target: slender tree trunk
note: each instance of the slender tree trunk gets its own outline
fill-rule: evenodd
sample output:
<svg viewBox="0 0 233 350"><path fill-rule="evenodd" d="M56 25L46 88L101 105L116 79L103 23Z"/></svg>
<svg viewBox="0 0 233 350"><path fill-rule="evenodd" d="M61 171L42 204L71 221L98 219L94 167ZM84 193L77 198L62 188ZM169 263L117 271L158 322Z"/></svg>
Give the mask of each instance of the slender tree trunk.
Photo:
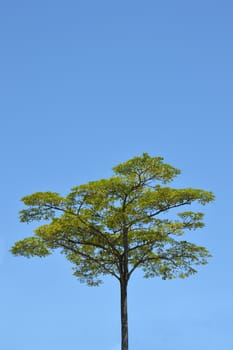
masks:
<svg viewBox="0 0 233 350"><path fill-rule="evenodd" d="M128 268L128 251L129 247L128 240L128 229L126 225L125 218L123 221L123 245L124 251L123 258L121 266L120 282L121 292L121 350L128 350L128 318L127 297L127 288L129 279ZM122 211L123 209L123 213L125 213L126 203L126 196L123 203Z"/></svg>
<svg viewBox="0 0 233 350"><path fill-rule="evenodd" d="M127 287L128 281L124 279L122 279L120 283L121 295L121 350L128 350L128 319L127 300Z"/></svg>

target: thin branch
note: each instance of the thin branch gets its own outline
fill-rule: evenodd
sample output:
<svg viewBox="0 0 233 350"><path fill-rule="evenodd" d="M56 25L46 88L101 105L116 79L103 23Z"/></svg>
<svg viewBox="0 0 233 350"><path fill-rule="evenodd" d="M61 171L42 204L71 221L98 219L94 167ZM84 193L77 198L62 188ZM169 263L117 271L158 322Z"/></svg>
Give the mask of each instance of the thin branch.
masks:
<svg viewBox="0 0 233 350"><path fill-rule="evenodd" d="M108 250L107 248L101 245L90 242L83 241L79 241L68 238L64 238L70 243L73 244L88 245L93 247L102 249L107 252ZM110 261L117 266L118 270L120 270L119 265L117 259L115 260L108 260ZM113 255L115 258L117 257L113 254Z"/></svg>
<svg viewBox="0 0 233 350"><path fill-rule="evenodd" d="M86 241L74 240L70 238L64 238L67 240L71 243L76 244L84 245L88 245L94 247L102 249L105 251L109 251L108 250L106 247L99 244L98 244L91 242Z"/></svg>
<svg viewBox="0 0 233 350"><path fill-rule="evenodd" d="M109 245L112 249L115 254L116 254L119 258L120 254L118 251L107 237L106 235L105 235L99 230L94 226L84 220L77 214L72 211L68 210L55 206L47 204L45 204L43 205L49 209L52 209L64 212L64 213L72 215L76 217L80 220L80 222L86 226L87 226L96 233L100 235Z"/></svg>
<svg viewBox="0 0 233 350"><path fill-rule="evenodd" d="M155 216L159 214L168 210L172 209L186 205L190 204L190 201L185 201L187 202L177 204L172 206L168 206L162 209L161 209L154 213L147 216L147 218L150 218Z"/></svg>
<svg viewBox="0 0 233 350"><path fill-rule="evenodd" d="M149 253L150 253L153 248L153 244L152 244L149 249L147 249L139 260L134 264L132 269L129 272L129 278L139 265L143 263L144 261L145 263L145 256Z"/></svg>
<svg viewBox="0 0 233 350"><path fill-rule="evenodd" d="M120 279L118 275L110 269L105 266L104 264L100 263L100 258L94 259L96 258L94 258L88 254L84 253L81 251L75 248L68 246L64 243L63 242L59 242L59 246L60 244L63 248L73 252L74 253L83 257L87 259L96 263L97 264L104 270L112 275L120 281ZM103 259L102 260L103 263L107 261ZM115 263L110 260L109 262L114 264Z"/></svg>
<svg viewBox="0 0 233 350"><path fill-rule="evenodd" d="M190 201L185 201L187 202L177 204L172 206L168 206L153 213L148 215L146 213L142 218L142 216L136 219L129 223L128 228L135 224L135 223L143 221L144 218L148 219L153 218L153 217L158 215L163 212L167 212L165 211L172 209L186 205L190 204Z"/></svg>
<svg viewBox="0 0 233 350"><path fill-rule="evenodd" d="M139 265L145 263L147 261L152 260L150 261L157 260L167 260L172 262L174 266L179 267L174 260L174 258L179 257L177 256L173 256L173 258L170 258L166 256L163 256L159 255L155 257L145 257L145 256L149 251L144 254L143 253L143 258L141 258L138 262L134 264L133 268L131 269L129 273L129 278L131 275Z"/></svg>

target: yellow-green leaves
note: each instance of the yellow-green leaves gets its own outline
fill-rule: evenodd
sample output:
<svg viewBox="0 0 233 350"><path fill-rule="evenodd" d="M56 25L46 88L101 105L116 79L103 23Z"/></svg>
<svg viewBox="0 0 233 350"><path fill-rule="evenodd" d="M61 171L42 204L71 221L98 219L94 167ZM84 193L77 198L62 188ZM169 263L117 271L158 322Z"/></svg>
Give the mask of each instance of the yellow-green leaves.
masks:
<svg viewBox="0 0 233 350"><path fill-rule="evenodd" d="M35 256L44 257L50 254L50 252L46 246L43 242L43 241L36 237L29 237L15 243L15 244L11 249L12 254L24 256L29 258Z"/></svg>
<svg viewBox="0 0 233 350"><path fill-rule="evenodd" d="M37 192L33 194L28 196L23 197L22 200L23 201L25 205L32 206L42 206L48 204L56 206L61 204L60 203L64 200L63 199L58 193L50 192Z"/></svg>
<svg viewBox="0 0 233 350"><path fill-rule="evenodd" d="M186 211L187 212L178 213L178 215L182 220L182 224L184 229L195 230L195 229L203 227L204 225L203 221L202 221L204 214L200 212L196 212Z"/></svg>
<svg viewBox="0 0 233 350"><path fill-rule="evenodd" d="M142 183L144 182L156 180L163 182L161 183L166 183L170 181L180 173L180 170L175 168L170 165L163 163L163 157L150 157L147 153L143 153L143 155L139 157L135 157L125 162L113 167L113 171L118 175L122 176L126 180L131 181L129 182L139 181Z"/></svg>
<svg viewBox="0 0 233 350"><path fill-rule="evenodd" d="M31 222L37 220L37 221L44 220L48 220L54 217L56 212L63 209L64 205L64 200L58 193L48 192L38 192L31 195L22 198L23 203L29 207L28 209L20 211L20 222Z"/></svg>
<svg viewBox="0 0 233 350"><path fill-rule="evenodd" d="M145 278L160 276L164 279L171 279L179 277L181 278L185 278L197 272L197 270L193 267L196 265L202 265L207 263L207 259L211 256L207 249L185 241L176 241L172 239L168 239L166 245L166 250L165 247L160 247L157 252L157 254L150 254L143 264L142 266Z"/></svg>
<svg viewBox="0 0 233 350"><path fill-rule="evenodd" d="M38 227L34 232L34 236L15 243L12 249L12 254L30 257L35 256L47 256L51 250L59 249L73 265L74 275L90 285L98 285L101 281L100 276L110 274L119 279L123 278L128 279L136 268L143 268L146 277L160 276L164 278L185 277L196 272L193 266L206 263L209 253L205 248L180 240L187 230L195 230L204 226L203 219L203 213L191 211L191 204L203 205L214 200L213 192L190 188L174 188L163 185L174 179L181 171L165 163L162 157L152 157L145 153L141 156L136 157L114 167L114 175L108 179L103 179L74 187L66 197L62 197L58 193L48 192L37 192L22 199L26 207L20 213L20 221L28 223L32 221L47 220L46 224ZM189 210L183 209L188 206Z"/></svg>

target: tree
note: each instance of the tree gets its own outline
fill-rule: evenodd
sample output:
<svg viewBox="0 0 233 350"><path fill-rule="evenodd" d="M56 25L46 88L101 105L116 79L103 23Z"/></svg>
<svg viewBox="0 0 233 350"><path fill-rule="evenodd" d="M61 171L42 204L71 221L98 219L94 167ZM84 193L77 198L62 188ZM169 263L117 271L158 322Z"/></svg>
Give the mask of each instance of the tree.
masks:
<svg viewBox="0 0 233 350"><path fill-rule="evenodd" d="M47 221L36 229L33 236L24 239L15 243L11 250L12 254L30 257L36 256L45 257L58 248L73 265L74 274L80 281L92 286L99 285L102 281L101 276L110 275L114 276L120 283L121 308L121 320L122 350L128 350L127 288L130 279L134 271L138 268L142 269L146 278L160 276L164 279L171 279L177 277L185 278L197 272L195 265L207 264L207 259L210 255L207 249L181 239L186 230L193 230L203 227L203 213L191 211L175 211L196 202L203 205L215 199L212 192L190 188L172 188L167 186L181 171L163 162L163 157L152 157L145 153L141 156L133 158L113 168L114 175L108 179L103 179L74 187L66 197L54 192L37 192L22 199L27 208L20 211L20 221L28 223L37 220Z"/></svg>

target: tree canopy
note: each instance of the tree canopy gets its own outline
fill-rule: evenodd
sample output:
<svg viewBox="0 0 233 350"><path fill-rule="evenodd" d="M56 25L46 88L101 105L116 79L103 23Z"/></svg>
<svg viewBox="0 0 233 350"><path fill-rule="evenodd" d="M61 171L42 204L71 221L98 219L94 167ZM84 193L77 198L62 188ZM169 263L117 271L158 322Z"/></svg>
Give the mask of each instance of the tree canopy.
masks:
<svg viewBox="0 0 233 350"><path fill-rule="evenodd" d="M195 230L204 226L203 219L203 213L183 209L195 202L204 205L214 199L213 193L202 189L184 188L174 188L167 186L181 171L164 162L162 157L152 157L145 153L141 156L135 157L114 167L112 177L91 182L72 188L70 193L64 197L54 192L38 192L21 199L27 208L20 211L20 221L28 223L35 221L43 221L42 225L35 229L33 235L15 243L11 250L13 254L29 257L37 256L42 257L47 256L57 249L72 263L74 275L81 281L91 286L100 284L104 275L112 275L120 281L124 277L127 282L136 268L142 269L145 277L161 276L164 280L179 277L183 278L195 273L197 265L206 264L210 254L206 248L183 240L183 236L187 230Z"/></svg>

